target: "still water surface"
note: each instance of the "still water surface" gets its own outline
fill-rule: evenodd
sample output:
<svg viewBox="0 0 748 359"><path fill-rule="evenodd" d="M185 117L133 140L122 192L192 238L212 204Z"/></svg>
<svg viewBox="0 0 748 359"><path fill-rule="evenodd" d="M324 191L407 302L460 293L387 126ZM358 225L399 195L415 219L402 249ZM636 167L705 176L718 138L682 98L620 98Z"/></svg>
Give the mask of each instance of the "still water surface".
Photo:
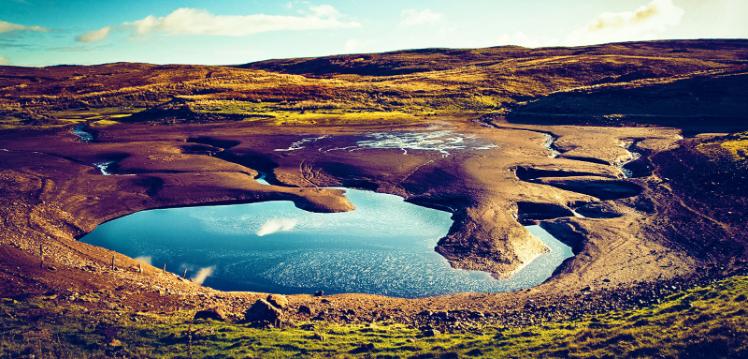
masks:
<svg viewBox="0 0 748 359"><path fill-rule="evenodd" d="M322 214L303 211L286 201L149 210L136 213L102 224L80 240L85 242L115 250L131 257L137 257L181 275L187 268L188 276L216 289L286 293L312 293L320 289L327 293L354 292L413 297L461 292L493 292L513 290L535 286L543 282L563 260L572 256L571 249L554 238L539 226L527 226L528 230L550 247L550 252L539 257L507 280L498 280L484 272L453 269L443 257L434 251L438 239L446 235L452 223L449 213L410 204L397 196L347 188L347 196L357 208L353 212Z"/></svg>

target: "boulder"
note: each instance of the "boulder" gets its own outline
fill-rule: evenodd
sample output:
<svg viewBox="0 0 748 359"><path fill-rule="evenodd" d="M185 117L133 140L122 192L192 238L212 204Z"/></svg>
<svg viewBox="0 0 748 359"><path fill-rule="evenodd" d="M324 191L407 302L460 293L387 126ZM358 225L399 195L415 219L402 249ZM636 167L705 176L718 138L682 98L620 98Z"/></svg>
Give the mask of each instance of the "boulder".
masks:
<svg viewBox="0 0 748 359"><path fill-rule="evenodd" d="M298 312L299 314L310 315L310 316L314 314L314 310L310 307L306 305L300 305L298 309Z"/></svg>
<svg viewBox="0 0 748 359"><path fill-rule="evenodd" d="M267 301L276 307L280 309L285 309L287 308L289 303L287 298L283 295L275 294L271 294L267 297Z"/></svg>
<svg viewBox="0 0 748 359"><path fill-rule="evenodd" d="M226 319L225 313L221 309L217 308L211 308L202 310L196 312L193 319L196 320L206 320L225 321Z"/></svg>
<svg viewBox="0 0 748 359"><path fill-rule="evenodd" d="M265 299L259 299L245 311L245 321L250 323L261 324L267 324L277 326L281 324L283 317L283 312Z"/></svg>

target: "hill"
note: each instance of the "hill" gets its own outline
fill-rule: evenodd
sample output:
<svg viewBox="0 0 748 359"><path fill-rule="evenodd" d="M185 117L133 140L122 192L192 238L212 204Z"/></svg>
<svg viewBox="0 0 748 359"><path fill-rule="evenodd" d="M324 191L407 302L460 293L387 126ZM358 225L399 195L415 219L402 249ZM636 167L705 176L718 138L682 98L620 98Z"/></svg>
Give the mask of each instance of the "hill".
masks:
<svg viewBox="0 0 748 359"><path fill-rule="evenodd" d="M123 118L128 114L164 105L177 98L184 113L179 116L185 120L206 120L199 113L241 119L314 124L326 119L350 121L352 116L367 119L414 119L437 115L494 113L502 116L527 101L555 95L527 108L524 113L543 112L539 107L562 97L588 91L623 91L645 87L655 92L661 86L690 86L691 98L700 97L704 89L697 83L746 71L748 54L748 40L688 40L682 41L638 42L571 48L528 49L517 47L502 47L468 50L431 49L375 54L335 56L310 59L271 60L235 67L114 63L95 66L59 66L43 68L0 67L0 126L11 127L27 124L61 125L59 120L100 117L104 119ZM169 111L157 111L137 117L139 121L148 116L170 118ZM743 77L731 77L738 99ZM745 113L738 103L736 108L719 109L737 114ZM186 118L189 111L195 113L194 118ZM706 100L704 110L709 110L710 102Z"/></svg>

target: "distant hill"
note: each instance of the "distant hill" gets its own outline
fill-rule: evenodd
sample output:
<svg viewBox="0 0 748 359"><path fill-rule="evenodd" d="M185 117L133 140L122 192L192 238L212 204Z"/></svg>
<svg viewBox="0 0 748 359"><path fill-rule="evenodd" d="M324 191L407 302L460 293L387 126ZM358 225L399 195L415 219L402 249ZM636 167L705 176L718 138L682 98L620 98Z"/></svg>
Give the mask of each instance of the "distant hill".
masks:
<svg viewBox="0 0 748 359"><path fill-rule="evenodd" d="M617 43L578 47L551 47L534 49L517 46L502 46L478 49L455 49L435 48L397 51L382 53L341 55L311 58L304 58L269 60L246 64L238 67L305 75L324 76L339 74L354 74L368 76L388 76L430 71L437 71L469 66L490 66L499 61L523 58L546 58L562 56L599 56L603 55L681 58L708 60L748 60L748 40L679 40Z"/></svg>
<svg viewBox="0 0 748 359"><path fill-rule="evenodd" d="M739 75L748 71L748 40L675 40L669 41L635 42L578 47L526 48L510 46L475 49L426 49L367 54L262 61L239 66L161 65L119 63L91 66L58 66L35 68L0 66L0 128L67 125L59 119L127 121L181 121L264 120L313 124L322 121L362 121L385 119L408 120L458 114L478 117L487 114L507 116L513 121L539 121L534 115L548 116L547 121L599 124L651 124L651 114L709 114L738 121L739 128L746 113L743 98L746 76ZM606 121L622 114L628 121ZM128 114L143 112L131 118ZM677 96L677 101L665 100Z"/></svg>

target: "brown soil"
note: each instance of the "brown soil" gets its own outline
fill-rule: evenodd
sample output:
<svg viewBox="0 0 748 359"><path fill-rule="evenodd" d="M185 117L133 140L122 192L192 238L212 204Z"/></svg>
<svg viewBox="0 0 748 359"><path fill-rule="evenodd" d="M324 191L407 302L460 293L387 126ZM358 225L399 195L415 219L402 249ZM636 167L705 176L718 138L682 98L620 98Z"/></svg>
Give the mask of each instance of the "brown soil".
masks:
<svg viewBox="0 0 748 359"><path fill-rule="evenodd" d="M617 167L562 157L550 158L543 133L499 124L497 128L476 127L473 122L454 119L444 128L476 136L499 145L491 150L461 151L447 157L428 151L372 150L322 152L312 146L298 151L276 152L302 137L328 135L343 138L386 129L381 126L313 127L242 126L235 124L162 126L120 125L99 130L97 142L83 144L67 131L18 131L4 134L1 141L3 203L2 272L5 295L53 292L101 292L105 299L135 310L196 308L217 302L238 312L258 296L248 293L222 293L194 284L145 264L141 274L135 261L121 255L74 240L104 221L144 209L188 205L291 199L301 208L319 211L344 211L351 208L341 192L320 187L347 184L400 195L415 203L452 211L456 223L437 248L455 267L480 269L504 276L544 249L518 223L518 203L566 209L585 203L603 203L621 216L604 219L566 217L545 219L543 225L573 246L576 254L549 282L525 292L489 294L461 294L410 300L355 294L319 297L297 295L290 298L293 307L303 304L325 309L330 316L351 309L362 320L391 317L411 318L424 310L465 310L495 313L522 305L529 298L557 298L592 288L598 291L685 275L706 262L689 255L687 248L673 248L651 233L653 221L669 221L657 214L641 210L638 201L647 197L639 193L659 182L657 177L623 180ZM647 139L655 152L669 149L678 141L677 131L661 128L543 127L559 137L557 142L596 159L612 162L621 155L620 142L629 138ZM113 156L120 159L114 176L103 176L90 164ZM248 165L272 169L272 186L259 185L253 180L258 171ZM605 190L609 182L614 190L623 183L643 190L610 197ZM543 170L534 180L521 180L515 173L518 168ZM424 125L400 124L397 130L424 130ZM589 182L599 184L605 195L589 190ZM39 245L44 253L44 268L40 268Z"/></svg>

